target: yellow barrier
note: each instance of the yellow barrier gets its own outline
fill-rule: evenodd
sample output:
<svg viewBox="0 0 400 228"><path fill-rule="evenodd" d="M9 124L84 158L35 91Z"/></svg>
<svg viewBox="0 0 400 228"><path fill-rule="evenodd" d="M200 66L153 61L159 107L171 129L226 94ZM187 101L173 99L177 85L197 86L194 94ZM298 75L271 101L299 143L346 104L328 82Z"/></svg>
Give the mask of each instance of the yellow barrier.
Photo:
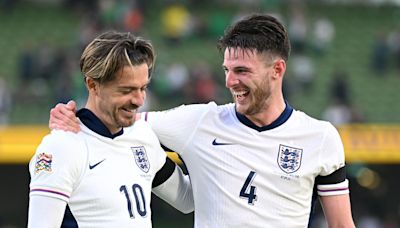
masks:
<svg viewBox="0 0 400 228"><path fill-rule="evenodd" d="M346 153L346 161L350 163L353 162L374 163L378 164L387 163L400 163L400 125L388 125L358 124L356 125L351 125L343 126L338 129L344 145Z"/></svg>
<svg viewBox="0 0 400 228"><path fill-rule="evenodd" d="M18 126L0 127L0 163L28 163L42 139L45 135L49 133L49 128L46 126L40 126L34 125L32 126Z"/></svg>
<svg viewBox="0 0 400 228"><path fill-rule="evenodd" d="M400 125L383 125L361 124L359 125L351 125L343 126L338 129L344 144L346 155L346 159L347 163L361 162L366 163L384 164L385 163L400 164ZM28 163L34 152L44 136L50 132L47 126L16 126L0 127L0 163L19 164ZM168 156L177 163L181 162L176 153L168 152Z"/></svg>

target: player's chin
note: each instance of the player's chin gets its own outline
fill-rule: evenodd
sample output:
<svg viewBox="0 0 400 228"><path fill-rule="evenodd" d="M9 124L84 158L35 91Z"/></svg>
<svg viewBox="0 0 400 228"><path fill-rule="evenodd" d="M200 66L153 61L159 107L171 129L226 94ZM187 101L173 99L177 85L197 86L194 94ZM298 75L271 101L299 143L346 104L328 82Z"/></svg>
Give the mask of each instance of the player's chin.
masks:
<svg viewBox="0 0 400 228"><path fill-rule="evenodd" d="M133 116L128 115L130 116L121 115L120 117L119 115L118 122L119 122L119 126L123 127L127 127L132 126L135 122L135 117L137 116L133 115Z"/></svg>
<svg viewBox="0 0 400 228"><path fill-rule="evenodd" d="M135 122L135 119L133 118L131 119L125 119L121 121L120 122L120 126L124 127L128 127L132 126Z"/></svg>

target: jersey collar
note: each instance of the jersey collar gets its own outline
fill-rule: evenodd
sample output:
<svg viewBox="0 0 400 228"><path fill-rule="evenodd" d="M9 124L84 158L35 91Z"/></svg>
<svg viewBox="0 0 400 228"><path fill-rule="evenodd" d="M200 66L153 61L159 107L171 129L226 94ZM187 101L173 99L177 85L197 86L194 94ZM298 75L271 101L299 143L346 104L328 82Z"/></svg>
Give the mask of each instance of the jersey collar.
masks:
<svg viewBox="0 0 400 228"><path fill-rule="evenodd" d="M118 136L122 135L123 133L123 128L118 132L116 134L112 134L109 130L104 124L93 112L88 109L84 108L81 108L76 114L76 115L86 127L100 135L113 139Z"/></svg>
<svg viewBox="0 0 400 228"><path fill-rule="evenodd" d="M273 129L281 125L287 121L291 115L293 111L293 108L289 105L287 101L285 101L286 106L284 110L278 118L274 121L271 124L260 127L256 125L247 118L246 116L239 113L235 111L237 117L241 123L251 128L260 132Z"/></svg>

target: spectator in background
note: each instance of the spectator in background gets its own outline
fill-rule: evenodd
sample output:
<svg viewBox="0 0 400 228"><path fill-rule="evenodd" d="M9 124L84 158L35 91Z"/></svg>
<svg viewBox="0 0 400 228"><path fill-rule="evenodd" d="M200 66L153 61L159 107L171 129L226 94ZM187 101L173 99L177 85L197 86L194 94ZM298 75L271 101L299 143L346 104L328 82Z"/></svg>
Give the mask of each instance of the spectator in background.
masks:
<svg viewBox="0 0 400 228"><path fill-rule="evenodd" d="M54 91L53 93L55 96L55 102L68 102L73 96L74 89L73 78L72 79L74 67L72 66L70 58L67 51L60 48L57 52L56 57L55 66L58 71L54 75L53 80L53 85L52 87Z"/></svg>
<svg viewBox="0 0 400 228"><path fill-rule="evenodd" d="M193 81L192 84L194 86L190 86L192 93L192 103L206 103L217 99L217 94L218 90L217 85L214 79L215 78L211 70L209 65L205 63L200 63L194 67L191 73L191 77Z"/></svg>
<svg viewBox="0 0 400 228"><path fill-rule="evenodd" d="M389 33L388 40L389 48L392 52L395 63L397 69L400 70L400 28L398 28Z"/></svg>
<svg viewBox="0 0 400 228"><path fill-rule="evenodd" d="M178 44L184 37L190 33L191 29L191 14L185 6L181 4L176 3L167 6L163 10L161 14L161 22L163 31L163 35L166 41L170 44Z"/></svg>
<svg viewBox="0 0 400 228"><path fill-rule="evenodd" d="M29 93L29 89L31 86L32 81L37 77L36 72L35 65L35 61L36 57L34 54L34 49L31 43L26 43L19 56L17 68L20 86L23 83L26 88L28 88L16 94L18 96L17 99L20 100L26 99L26 98L31 95Z"/></svg>
<svg viewBox="0 0 400 228"><path fill-rule="evenodd" d="M381 32L379 32L376 36L373 45L372 49L371 64L373 70L377 75L378 76L382 76L386 74L388 69L388 62L390 51L387 40L387 37L385 33Z"/></svg>
<svg viewBox="0 0 400 228"><path fill-rule="evenodd" d="M93 40L97 34L103 29L101 21L98 17L97 14L91 13L90 14L83 18L81 21L79 28L78 38L78 42L79 50L83 50L86 44Z"/></svg>
<svg viewBox="0 0 400 228"><path fill-rule="evenodd" d="M335 28L332 22L327 18L323 17L320 17L315 20L312 33L313 31L312 43L314 51L319 55L324 55L327 50L330 46L335 36Z"/></svg>
<svg viewBox="0 0 400 228"><path fill-rule="evenodd" d="M35 102L45 98L50 94L51 94L52 84L53 79L55 74L56 76L59 71L58 58L58 54L54 47L45 41L40 44L35 52L35 62L36 73L29 88L29 94L33 100L35 98Z"/></svg>
<svg viewBox="0 0 400 228"><path fill-rule="evenodd" d="M119 7L119 1L102 0L98 0L98 4L99 12L98 10L99 17L102 23L105 27L115 27L117 26L116 21L118 21L118 17L120 17L121 13L121 11L120 13L121 7Z"/></svg>
<svg viewBox="0 0 400 228"><path fill-rule="evenodd" d="M315 68L314 63L310 56L306 55L304 50L304 46L298 48L296 53L292 55L291 66L291 71L293 76L300 91L310 92L311 89L314 81L315 73Z"/></svg>
<svg viewBox="0 0 400 228"><path fill-rule="evenodd" d="M31 43L26 43L24 48L21 52L19 58L17 69L19 76L19 81L26 88L17 94L17 99L24 102L41 99L48 95L50 87L50 83L54 75L58 72L57 63L56 53L53 49L46 41L38 45L40 46L34 48Z"/></svg>
<svg viewBox="0 0 400 228"><path fill-rule="evenodd" d="M180 62L176 62L171 64L167 67L165 74L165 78L167 83L168 89L168 96L173 99L175 97L179 97L183 96L184 85L185 86L189 80L189 72L187 68L183 63Z"/></svg>
<svg viewBox="0 0 400 228"><path fill-rule="evenodd" d="M29 84L32 79L35 78L35 67L34 69L35 64L35 60L34 51L31 43L26 43L20 54L19 59L18 66L19 74L19 78L23 83L27 83Z"/></svg>
<svg viewBox="0 0 400 228"><path fill-rule="evenodd" d="M45 84L51 79L58 69L54 69L54 61L56 58L56 50L55 52L54 47L49 44L49 42L45 41L40 44L38 49L37 49L35 58L36 58L37 69L37 73L38 73L37 77L47 82Z"/></svg>
<svg viewBox="0 0 400 228"><path fill-rule="evenodd" d="M9 89L8 88L6 81L0 76L0 125L7 125L9 121L9 115L11 108L11 103L12 105L11 98L11 93Z"/></svg>
<svg viewBox="0 0 400 228"><path fill-rule="evenodd" d="M290 8L290 12L288 30L289 36L291 40L294 55L298 50L305 50L307 42L307 38L308 26L306 18L305 7L305 5L300 1L291 1Z"/></svg>
<svg viewBox="0 0 400 228"><path fill-rule="evenodd" d="M339 67L337 67L333 74L330 89L330 93L329 95L331 99L333 99L337 100L341 103L349 103L350 101L350 90L348 82L348 77L349 77L348 73L342 70L339 70Z"/></svg>
<svg viewBox="0 0 400 228"><path fill-rule="evenodd" d="M322 118L330 122L335 126L338 126L349 123L352 121L352 115L351 110L347 103L344 103L337 99L338 98L333 98L328 106L324 111L322 115Z"/></svg>
<svg viewBox="0 0 400 228"><path fill-rule="evenodd" d="M143 19L143 15L142 10L137 2L138 1L134 1L130 2L124 15L123 22L124 26L124 30L132 32L136 34L140 33L141 29L142 29Z"/></svg>
<svg viewBox="0 0 400 228"><path fill-rule="evenodd" d="M323 111L322 118L332 123L333 125L338 126L345 124L359 122L364 122L364 117L361 111L354 105L350 99L350 88L348 80L349 75L345 72L341 70L336 70L333 74L332 81L330 89L329 99L330 103L327 108Z"/></svg>

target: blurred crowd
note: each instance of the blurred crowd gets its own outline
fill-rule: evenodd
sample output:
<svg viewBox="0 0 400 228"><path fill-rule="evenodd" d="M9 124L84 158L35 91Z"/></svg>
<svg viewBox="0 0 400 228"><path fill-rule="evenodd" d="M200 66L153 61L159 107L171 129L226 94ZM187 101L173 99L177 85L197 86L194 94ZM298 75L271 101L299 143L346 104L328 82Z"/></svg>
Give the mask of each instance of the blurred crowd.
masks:
<svg viewBox="0 0 400 228"><path fill-rule="evenodd" d="M13 88L24 86L24 91L12 91L5 80L0 80L0 124L8 124L13 103L21 102L42 104L46 102L52 105L74 99L82 106L81 101L85 98L86 92L81 82L78 60L83 47L98 34L105 30L129 31L150 39L149 25L155 25L159 31L161 42L170 48L179 48L183 42L193 39L215 42L225 29L226 25L253 11L272 13L286 23L292 44L292 53L285 79L284 91L288 100L299 94L311 94L315 86L317 60L331 53L336 31L334 23L327 17L322 14L309 18L305 1L283 1L288 4L286 15L281 12L283 2L254 0L238 1L215 1L216 7L233 7L237 10L230 13L218 12L202 17L195 1L168 0L157 4L136 0L90 0L86 1L72 0L63 0L63 7L70 9L76 17L80 18L75 43L76 48L64 49L44 41L40 43L26 43L19 55L17 62L18 85ZM212 63L199 59L198 63L189 66L181 61L170 59L159 63L158 62L145 109L169 108L160 106L169 100L176 100L176 104L184 102L188 103L207 102L213 100L224 103L230 99L223 87L223 78L218 76L223 73ZM352 102L350 76L344 67L338 66L331 74L327 103L321 117L337 125L367 120L360 108ZM397 66L400 70L400 31L394 30L387 34L378 33L371 52L371 68L378 76L384 76L390 67L388 58L397 58ZM15 8L15 2L3 0L3 7ZM153 15L152 10L155 6L161 9L159 14ZM158 22L149 23L149 18ZM160 55L166 56L167 52Z"/></svg>

